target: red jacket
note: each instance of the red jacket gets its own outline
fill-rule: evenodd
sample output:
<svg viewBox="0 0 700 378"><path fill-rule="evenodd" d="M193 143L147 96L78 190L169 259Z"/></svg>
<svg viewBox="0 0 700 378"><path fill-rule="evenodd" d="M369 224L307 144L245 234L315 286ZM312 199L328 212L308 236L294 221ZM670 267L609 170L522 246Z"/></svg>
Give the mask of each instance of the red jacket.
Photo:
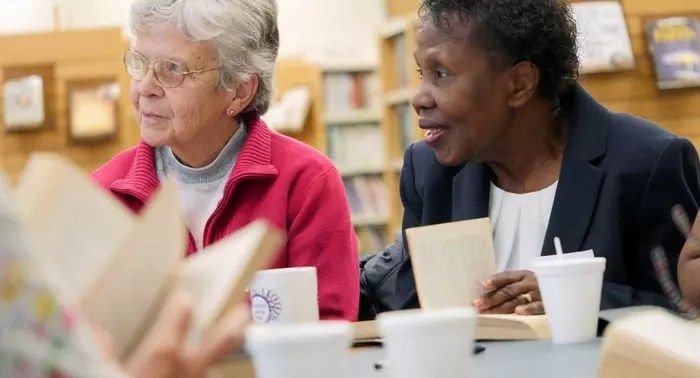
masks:
<svg viewBox="0 0 700 378"><path fill-rule="evenodd" d="M211 244L258 218L263 218L287 233L288 241L272 264L270 268L313 266L317 267L320 319L337 319L356 320L359 301L359 276L357 244L344 191L344 187L338 171L326 157L300 142L271 131L259 117L247 119L248 135L225 187L223 198L206 225L203 237L204 246ZM159 186L159 182L154 163L154 148L142 142L135 147L121 153L93 173L93 179L112 193L134 212L138 212ZM197 250L190 234L188 256Z"/></svg>

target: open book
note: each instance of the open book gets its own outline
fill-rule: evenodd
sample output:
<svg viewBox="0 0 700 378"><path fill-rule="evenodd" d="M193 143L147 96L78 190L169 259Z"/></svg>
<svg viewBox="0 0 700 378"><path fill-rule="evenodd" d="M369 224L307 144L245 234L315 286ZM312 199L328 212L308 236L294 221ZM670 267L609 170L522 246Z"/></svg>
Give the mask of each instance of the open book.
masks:
<svg viewBox="0 0 700 378"><path fill-rule="evenodd" d="M406 229L406 235L412 263L417 293L423 309L472 306L472 301L483 294L480 281L496 272L495 251L490 220L486 218L477 219ZM543 339L550 338L549 326L546 315L533 316L510 315L479 315L475 337L479 339L504 340ZM361 330L367 327L357 326Z"/></svg>
<svg viewBox="0 0 700 378"><path fill-rule="evenodd" d="M475 339L480 340L526 340L549 339L551 336L549 325L546 315L525 316L523 315L509 315L483 314L478 316L477 325L475 332ZM353 323L354 340L358 341L368 341L381 339L377 326L376 321L365 321L361 322Z"/></svg>
<svg viewBox="0 0 700 378"><path fill-rule="evenodd" d="M644 313L627 317L612 323L606 330L602 349L603 349L599 372L599 377L604 378L613 377L618 378L661 378L700 377L700 323L682 319L663 310L654 310Z"/></svg>
<svg viewBox="0 0 700 378"><path fill-rule="evenodd" d="M114 338L115 345L122 356L126 356L138 343L151 324L168 294L175 288L188 292L194 301L193 330L190 339L195 339L213 325L235 304L243 298L246 287L254 272L267 264L283 242L284 235L263 221L255 222L193 256L185 260L186 230L179 209L179 202L176 189L172 183L166 182L138 217L133 215L109 194L95 185L79 169L60 157L48 154L34 154L28 164L15 192L20 218L32 244L32 258L45 274L57 278L53 290L59 293L58 297L76 303L87 318L105 328Z"/></svg>
<svg viewBox="0 0 700 378"><path fill-rule="evenodd" d="M490 220L486 218L406 229L406 234L414 275L416 288L421 307L426 309L437 308L471 306L473 300L484 294L480 282L485 278L496 273L495 251Z"/></svg>

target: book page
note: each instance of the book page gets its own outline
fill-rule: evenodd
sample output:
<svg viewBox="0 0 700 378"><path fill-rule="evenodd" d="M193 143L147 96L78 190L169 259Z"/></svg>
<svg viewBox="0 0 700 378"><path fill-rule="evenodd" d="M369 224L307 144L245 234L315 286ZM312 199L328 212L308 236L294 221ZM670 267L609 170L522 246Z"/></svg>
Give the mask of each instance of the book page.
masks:
<svg viewBox="0 0 700 378"><path fill-rule="evenodd" d="M23 223L33 244L32 252L37 260L44 261L44 269L55 269L65 280L65 286L78 298L82 297L88 289L107 268L107 263L115 250L133 229L135 218L122 204L92 182L82 171L67 160L57 155L44 153L34 153L30 159L15 190L15 196Z"/></svg>
<svg viewBox="0 0 700 378"><path fill-rule="evenodd" d="M281 232L273 228L264 221L256 221L203 250L186 260L177 275L176 289L181 289L190 294L194 301L193 306L193 332L190 339L195 341L228 310L242 299L249 282L256 271L267 266L284 241L284 237Z"/></svg>
<svg viewBox="0 0 700 378"><path fill-rule="evenodd" d="M551 338L551 332L547 315L527 315L505 314L481 314L478 316L476 336L477 339L504 340L539 339L547 339Z"/></svg>
<svg viewBox="0 0 700 378"><path fill-rule="evenodd" d="M133 232L119 247L109 262L109 268L90 289L82 301L82 305L89 318L104 327L113 337L115 345L122 356L128 352L139 340L146 330L149 321L154 319L168 293L170 282L168 280L184 257L186 245L186 230L180 211L178 194L174 183L168 181L163 184L160 190L144 210L142 216Z"/></svg>
<svg viewBox="0 0 700 378"><path fill-rule="evenodd" d="M700 353L698 349L700 342L700 325L694 322L689 321L670 314L662 310L655 310L628 317L612 324L610 332L633 335L638 342L640 341L655 349L674 355L679 358L695 365L700 369Z"/></svg>
<svg viewBox="0 0 700 378"><path fill-rule="evenodd" d="M406 233L417 291L422 308L438 308L464 306L472 306L472 301L482 294L481 280L496 272L495 251L493 243L491 224L488 218L407 229Z"/></svg>

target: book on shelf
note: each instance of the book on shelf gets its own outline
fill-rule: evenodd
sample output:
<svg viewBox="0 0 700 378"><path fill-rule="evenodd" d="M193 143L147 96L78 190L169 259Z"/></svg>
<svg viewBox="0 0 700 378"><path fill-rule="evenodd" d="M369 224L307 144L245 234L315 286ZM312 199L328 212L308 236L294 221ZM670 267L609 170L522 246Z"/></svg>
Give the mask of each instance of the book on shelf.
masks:
<svg viewBox="0 0 700 378"><path fill-rule="evenodd" d="M534 315L496 314L480 314L477 318L477 322L475 332L475 339L480 340L538 340L551 338L551 334L548 320L546 315ZM354 340L359 341L376 340L381 338L375 321L364 321L353 323Z"/></svg>
<svg viewBox="0 0 700 378"><path fill-rule="evenodd" d="M263 221L256 221L184 260L187 232L179 207L179 197L174 183L166 181L139 215L134 215L107 192L97 186L78 168L59 156L50 154L33 154L14 192L21 225L32 245L26 257L33 267L55 278L56 285L47 287L54 301L74 304L86 318L100 325L112 336L117 351L124 358L138 344L152 323L169 293L175 290L187 292L193 301L192 329L188 339L195 341L219 321L231 307L243 299L246 288L255 271L265 267L283 242L283 234Z"/></svg>
<svg viewBox="0 0 700 378"><path fill-rule="evenodd" d="M625 317L612 323L606 329L603 340L602 353L598 377L603 378L623 377L646 378L667 378L700 377L700 354L697 349L700 344L700 322L687 320L660 309L656 309L642 313Z"/></svg>
<svg viewBox="0 0 700 378"><path fill-rule="evenodd" d="M381 127L377 124L360 124L358 125L328 125L328 156L339 168L342 174L349 172L382 172L385 167L386 162L385 153L385 140Z"/></svg>
<svg viewBox="0 0 700 378"><path fill-rule="evenodd" d="M344 179L345 190L353 219L363 218L376 219L384 219L388 217L389 211L389 194L385 182L380 174L375 176L356 176Z"/></svg>
<svg viewBox="0 0 700 378"><path fill-rule="evenodd" d="M404 150L410 146L415 140L414 136L415 134L415 128L419 126L414 123L413 113L415 112L409 101L395 106L394 110L396 113L396 117L398 124L396 127L400 130L401 150L402 156Z"/></svg>
<svg viewBox="0 0 700 378"><path fill-rule="evenodd" d="M401 33L391 38L391 44L393 52L393 59L394 71L396 82L396 88L391 89L398 89L408 87L410 83L410 78L409 67L412 63L412 60L409 60L407 40L405 33Z"/></svg>
<svg viewBox="0 0 700 378"><path fill-rule="evenodd" d="M297 133L302 131L311 108L312 102L310 89L306 86L295 86L284 91L279 100L273 102L267 112L262 118L271 128L279 132Z"/></svg>
<svg viewBox="0 0 700 378"><path fill-rule="evenodd" d="M326 115L340 116L345 115L353 111L363 109L378 109L380 102L380 92L378 76L373 72L329 72L324 75L324 107Z"/></svg>
<svg viewBox="0 0 700 378"><path fill-rule="evenodd" d="M668 89L700 86L700 19L693 17L684 17L671 17L654 20L647 23L646 30L650 51L653 58L657 80L657 88L662 89Z"/></svg>
<svg viewBox="0 0 700 378"><path fill-rule="evenodd" d="M634 57L623 9L619 1L586 1L572 3L572 9L578 32L577 39L579 47L578 54L582 73L607 72L632 69L634 65Z"/></svg>

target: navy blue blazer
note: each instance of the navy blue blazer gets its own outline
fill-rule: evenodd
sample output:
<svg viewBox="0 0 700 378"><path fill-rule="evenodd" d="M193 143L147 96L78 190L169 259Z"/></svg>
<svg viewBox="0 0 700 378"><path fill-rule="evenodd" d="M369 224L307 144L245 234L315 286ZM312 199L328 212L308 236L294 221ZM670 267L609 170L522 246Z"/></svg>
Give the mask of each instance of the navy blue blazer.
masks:
<svg viewBox="0 0 700 378"><path fill-rule="evenodd" d="M560 236L565 251L594 250L595 255L607 258L601 305L604 309L646 304L673 307L657 282L650 259L650 251L655 245L666 249L673 276L677 283L677 261L684 239L674 226L670 217L670 210L674 204L681 204L692 218L697 214L700 197L700 174L698 158L695 148L689 141L674 135L649 122L627 114L612 113L598 103L578 85L566 99L564 107L570 126L558 185L542 251L543 255L554 254L553 237ZM406 150L400 185L401 198L404 208L402 231L412 227L488 217L491 173L487 165L474 163L456 167L444 167L436 160L434 149L420 141ZM386 306L401 309L419 307L416 293L410 257L399 237L397 243L376 258L390 259L388 250L401 251L394 279L385 280L396 284L393 303Z"/></svg>

